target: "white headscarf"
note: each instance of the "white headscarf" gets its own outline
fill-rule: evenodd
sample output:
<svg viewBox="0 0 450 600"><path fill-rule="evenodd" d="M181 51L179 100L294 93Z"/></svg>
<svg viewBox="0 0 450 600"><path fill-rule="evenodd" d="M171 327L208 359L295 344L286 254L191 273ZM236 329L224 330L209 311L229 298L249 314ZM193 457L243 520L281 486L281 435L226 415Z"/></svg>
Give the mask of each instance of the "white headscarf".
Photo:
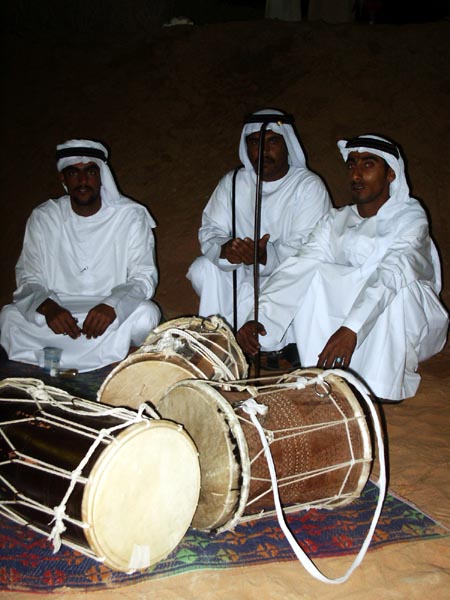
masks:
<svg viewBox="0 0 450 600"><path fill-rule="evenodd" d="M420 204L411 196L405 173L404 163L399 150L390 140L374 135L362 135L348 140L339 140L337 145L345 161L347 161L350 152L369 152L375 155L382 157L395 173L395 178L390 184L390 197L377 214L377 232L385 242L379 244L379 251L371 256L374 263L388 246L390 242L389 232L395 233L395 228L392 228L392 220L397 218L399 203ZM438 253L433 241L430 237L430 248L434 271L433 289L439 294L442 286L440 261ZM427 220L425 212L421 209L416 218Z"/></svg>
<svg viewBox="0 0 450 600"><path fill-rule="evenodd" d="M348 155L352 152L369 152L384 159L389 166L395 172L395 178L390 184L389 192L391 198L394 202L407 200L410 196L410 192L405 173L404 163L399 150L392 142L379 136L373 135L362 135L350 140L340 140L337 144L340 151L345 161L348 159ZM373 140L372 144L369 140Z"/></svg>
<svg viewBox="0 0 450 600"><path fill-rule="evenodd" d="M81 139L73 139L65 142L57 146L57 168L59 172L71 165L79 163L86 164L93 161L100 169L101 185L101 192L102 203L109 204L119 203L121 196L117 187L110 169L107 163L108 151L104 145L96 141ZM59 151L64 151L69 156L58 157ZM94 156L88 154L92 152Z"/></svg>
<svg viewBox="0 0 450 600"><path fill-rule="evenodd" d="M292 125L279 122L274 122L268 124L267 129L283 136L288 150L288 159L289 165L296 167L306 168L306 159L298 138ZM244 125L241 135L239 149L239 156L241 161L246 169L254 172L254 168L248 157L246 139L251 134L260 131L262 123L248 123ZM261 115L273 114L286 115L282 111L271 109L263 109L252 114L256 116Z"/></svg>

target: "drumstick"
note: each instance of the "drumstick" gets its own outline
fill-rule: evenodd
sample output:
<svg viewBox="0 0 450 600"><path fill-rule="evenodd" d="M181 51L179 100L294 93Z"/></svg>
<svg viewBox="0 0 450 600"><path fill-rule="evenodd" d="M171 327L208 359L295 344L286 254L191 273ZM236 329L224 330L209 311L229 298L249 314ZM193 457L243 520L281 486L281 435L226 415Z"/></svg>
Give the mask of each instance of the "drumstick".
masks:
<svg viewBox="0 0 450 600"><path fill-rule="evenodd" d="M254 245L253 268L254 302L254 319L256 323L256 331L255 333L257 341L259 341L258 321L259 317L259 243L261 227L261 210L262 188L262 179L264 164L264 153L265 133L269 122L263 122L260 129L258 156L258 161L256 177L255 217L254 222ZM258 347L258 351L255 358L255 377L260 377L260 351Z"/></svg>

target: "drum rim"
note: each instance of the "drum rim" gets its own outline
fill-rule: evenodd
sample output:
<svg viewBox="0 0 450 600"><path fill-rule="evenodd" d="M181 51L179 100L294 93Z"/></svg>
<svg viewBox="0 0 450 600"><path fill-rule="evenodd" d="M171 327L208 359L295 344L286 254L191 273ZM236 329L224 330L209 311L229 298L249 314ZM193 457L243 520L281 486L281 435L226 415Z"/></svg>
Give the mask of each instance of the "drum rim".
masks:
<svg viewBox="0 0 450 600"><path fill-rule="evenodd" d="M195 373L191 363L186 359L179 355L166 356L159 352L141 352L138 350L127 357L117 365L108 375L102 383L97 393L96 398L98 402L106 404L110 406L128 406L123 404L112 405L104 401L104 395L107 388L117 375L128 368L136 365L140 363L155 362L162 364L168 364L183 370L186 376L173 383L183 380L191 378L195 379L200 377L204 379L205 376L199 372ZM148 401L157 406L150 397ZM163 394L159 400L160 401L166 390L164 390ZM191 369L184 367L191 366Z"/></svg>
<svg viewBox="0 0 450 600"><path fill-rule="evenodd" d="M247 442L238 418L232 406L215 387L227 387L235 382L215 382L198 379L188 379L179 382L170 387L159 405L163 418L171 418L164 415L164 401L168 395L178 388L192 388L202 390L204 397L215 401L215 405L210 407L216 409L215 417L226 423L228 432L227 438L227 445L232 449L231 433L236 441L240 462L235 460L240 473L240 484L238 492L238 500L233 511L229 511L224 520L223 511L221 518L216 520L208 526L200 528L204 531L215 531L219 532L231 529L240 519L244 512L249 496L251 476L250 461ZM222 412L217 411L218 406Z"/></svg>
<svg viewBox="0 0 450 600"><path fill-rule="evenodd" d="M97 459L90 472L84 490L80 509L82 520L90 525L84 532L88 547L99 557L104 557L104 564L113 569L130 572L130 563L122 562L117 550L113 558L112 553L106 557L104 541L100 539L99 530L91 520L91 516L95 513L99 499L97 495L104 482L104 478L108 473L108 469L114 461L123 445L145 432L162 428L180 433L186 448L198 459L198 450L190 435L182 425L163 419L147 419L131 424L122 430L114 439L113 443L106 446ZM184 522L185 526L175 542L167 545L166 549L156 557L152 556L150 564L142 568L149 568L167 556L181 541L190 525L197 506L201 483L201 477L199 461L192 461L191 467L195 472L190 485L196 499L192 504L189 516L185 515Z"/></svg>
<svg viewBox="0 0 450 600"><path fill-rule="evenodd" d="M175 318L160 324L151 331L148 335L142 346L135 353L146 352L145 348L152 345L152 343L160 338L160 334L172 328L176 328L188 330L191 323L198 325L204 324L206 328L210 327L209 333L224 331L229 338L234 350L238 356L243 373L242 377L245 378L248 373L248 364L244 354L236 339L230 326L219 316L213 316L203 317L202 316L188 316ZM218 322L214 324L213 319Z"/></svg>
<svg viewBox="0 0 450 600"><path fill-rule="evenodd" d="M118 373L136 363L140 362L153 361L168 362L180 368L186 367L186 376L182 379L202 379L207 380L207 376L187 359L179 354L175 354L167 356L162 352L151 349L152 344L161 338L161 334L172 328L187 330L192 323L199 325L203 324L210 329L209 333L220 332L225 332L235 354L232 359L236 362L237 373L241 372L241 377L245 378L248 374L248 365L243 352L236 340L230 327L219 317L215 317L218 324L214 324L210 317L190 316L192 317L181 317L167 321L159 325L150 332L143 344L137 350L126 357L115 366L102 383L97 393L96 398L98 402L103 402L103 397L107 387ZM111 406L123 406L121 404Z"/></svg>

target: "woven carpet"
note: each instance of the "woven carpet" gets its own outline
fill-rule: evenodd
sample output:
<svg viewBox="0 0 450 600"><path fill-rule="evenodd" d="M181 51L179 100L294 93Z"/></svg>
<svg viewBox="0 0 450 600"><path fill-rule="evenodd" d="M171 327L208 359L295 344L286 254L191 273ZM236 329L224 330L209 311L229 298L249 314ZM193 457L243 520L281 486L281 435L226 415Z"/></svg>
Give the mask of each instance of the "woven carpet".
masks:
<svg viewBox="0 0 450 600"><path fill-rule="evenodd" d="M53 554L51 543L43 536L0 515L0 590L32 590L37 592L52 591L64 586L80 589L105 589L158 577L163 577L198 569L220 569L296 559L274 517L267 517L239 525L234 531L214 535L190 529L178 547L165 559L145 571L128 574L113 571L96 561L63 545L57 554ZM288 515L287 521L293 534L311 559L357 553L364 539L372 517L377 497L377 487L369 481L360 498L344 508L329 511L316 509ZM390 492L386 500L370 549L375 549L385 544L450 535L449 531L417 508ZM87 399L94 399L96 392L113 366L70 378L51 378L39 368L7 360L0 348L0 379L7 377L29 377L41 379L46 383Z"/></svg>
<svg viewBox="0 0 450 600"><path fill-rule="evenodd" d="M52 591L64 586L81 589L106 589L159 577L163 577L199 569L220 569L291 560L295 557L277 523L276 518L268 517L238 525L234 531L214 535L190 529L178 547L164 560L145 571L128 574L113 571L102 564L64 546L56 554L52 554L52 548L46 537L38 534L5 518L0 517L0 589L19 591ZM331 511L312 510L286 516L289 527L311 559L357 553L364 538L372 516L377 495L377 487L369 481L360 499L343 509ZM449 530L440 525L415 507L391 493L387 497L370 549L374 549L387 544L449 535Z"/></svg>

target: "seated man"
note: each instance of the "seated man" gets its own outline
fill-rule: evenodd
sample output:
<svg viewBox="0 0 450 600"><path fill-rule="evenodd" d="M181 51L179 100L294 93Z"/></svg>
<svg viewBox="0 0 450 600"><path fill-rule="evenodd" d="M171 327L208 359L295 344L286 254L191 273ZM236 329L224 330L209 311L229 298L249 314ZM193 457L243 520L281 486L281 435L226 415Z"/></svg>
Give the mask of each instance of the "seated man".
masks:
<svg viewBox="0 0 450 600"><path fill-rule="evenodd" d="M338 144L348 170L353 204L330 212L317 226L308 241L295 257L288 258L270 277L261 293L259 324L250 319L238 333L238 341L248 353L257 353L259 334L276 342L281 339L289 325L293 323L302 366L349 368L362 378L377 397L396 401L413 396L421 380L416 371L419 362L439 352L445 344L449 318L438 298L441 287L439 257L429 234L426 214L418 201L410 197L402 158L395 144L377 136L361 136Z"/></svg>
<svg viewBox="0 0 450 600"><path fill-rule="evenodd" d="M160 322L160 310L152 301L158 278L155 262L153 228L155 223L145 207L121 195L117 188L107 162L108 152L102 144L87 140L72 140L57 146L57 167L67 194L55 200L51 199L34 209L27 223L22 252L16 267L17 288L12 303L4 307L0 315L1 343L10 359L33 364L42 364L44 346L53 346L62 349L61 367L89 371L123 359L127 355L130 345L139 345L144 341L149 331Z"/></svg>
<svg viewBox="0 0 450 600"><path fill-rule="evenodd" d="M228 321L229 325L236 328L242 325L254 302L253 286L254 236L255 206L260 130L265 119L268 124L265 134L264 155L262 167L261 237L258 241L259 249L259 274L261 285L274 270L287 258L295 254L321 217L330 209L331 203L327 190L321 179L307 168L304 154L294 129L286 115L279 111L266 109L255 113L243 128L240 140L239 153L243 168L229 173L222 178L204 210L199 235L202 256L196 259L191 266L187 275L200 298L199 315L204 316L216 314ZM266 351L281 351L284 346L293 345L295 351L294 337L288 331L284 338L266 345L262 341L262 349ZM233 302L233 271L235 280L235 302ZM238 308L235 315L234 304Z"/></svg>

